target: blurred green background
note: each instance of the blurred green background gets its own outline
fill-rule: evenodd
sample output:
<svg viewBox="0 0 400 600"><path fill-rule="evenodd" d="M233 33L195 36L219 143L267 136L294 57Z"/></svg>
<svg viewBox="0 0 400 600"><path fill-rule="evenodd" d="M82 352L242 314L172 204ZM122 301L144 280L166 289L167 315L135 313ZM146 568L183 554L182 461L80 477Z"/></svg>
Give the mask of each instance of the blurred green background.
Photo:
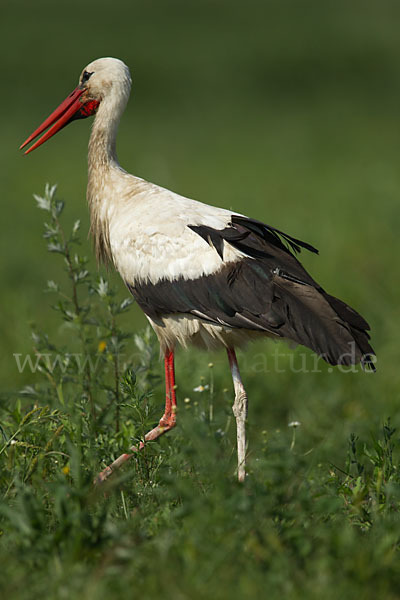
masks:
<svg viewBox="0 0 400 600"><path fill-rule="evenodd" d="M58 183L59 195L67 200L66 221L81 219L83 232L89 229L85 196L87 145L91 120L75 122L26 158L17 147L74 88L83 67L95 58L114 55L129 64L134 80L133 95L121 123L118 140L119 162L129 171L191 198L237 210L264 221L320 248L320 257L303 252L302 262L327 290L353 305L371 324L373 345L378 355L377 374L345 374L321 364L320 372L312 372L312 354L307 351L307 372L301 372L302 351L264 341L239 354L242 374L249 393L249 477L241 489L233 479L233 426L222 460L215 431L207 428L193 387L215 378L215 424L228 414L232 387L225 354L177 353L179 428L149 450L164 460L163 479L152 482L134 464L110 505L115 507L104 522L106 541L86 540L81 523L103 518L87 501L78 469L96 472L98 462L118 451L110 429L108 438L95 438L102 451L83 465L79 443L65 443L74 474L69 481L60 461L58 479L39 475L20 489L11 446L3 455L8 482L2 504L30 512L29 493L40 508L28 516L35 526L26 535L28 519L20 518L18 544L6 524L2 537L4 577L8 597L100 598L125 597L129 588L143 598L250 598L272 588L271 598L398 598L398 483L385 481L377 461L365 472L353 461L352 467L367 483L361 494L352 475L344 482L349 433L359 434L361 453L365 439L379 453L382 448L375 441L387 416L399 428L399 320L398 283L400 199L400 3L389 0L370 1L140 0L95 3L3 0L1 6L1 218L0 375L2 391L18 391L36 379L27 369L20 375L13 355L31 353L30 325L34 323L56 340L69 334L50 306L55 299L42 293L47 281L65 279L61 257L47 253L42 235L44 213L37 210L32 193L42 194L46 182ZM124 322L129 331L141 330L147 321L135 305ZM385 459L398 474L398 456L386 449ZM299 420L294 453L288 422ZM13 411L17 395L2 396L3 406ZM123 296L127 293L116 273L108 274ZM54 516L43 498L54 498L59 509ZM20 395L23 414L31 409L31 399ZM160 385L153 394L161 409L163 392ZM24 437L16 457L24 464ZM36 433L46 439L46 427L38 423ZM63 518L76 518L74 525L63 528ZM92 257L89 240L82 249ZM35 521L42 510L42 530ZM54 546L45 543L54 534Z"/></svg>
<svg viewBox="0 0 400 600"><path fill-rule="evenodd" d="M88 230L88 213L85 200L87 144L91 120L75 122L27 158L18 152L18 146L75 86L82 67L101 55L119 57L130 66L134 82L133 93L119 130L118 153L121 164L129 171L189 197L245 212L319 247L320 257L303 254L302 261L326 289L353 305L370 321L378 360L378 374L374 377L358 374L354 378L332 374L324 378L326 388L356 404L354 415L364 415L366 423L380 423L389 412L396 421L398 383L398 242L400 179L399 173L400 69L399 3L383 0L379 2L255 1L125 1L86 3L71 1L62 11L49 1L2 1L2 64L1 225L1 377L4 390L19 389L31 379L30 373L19 374L12 354L31 352L30 322L57 336L59 324L49 307L52 299L42 293L48 279L60 279L61 262L47 253L41 236L43 215L35 208L32 193L41 193L46 182L59 184L59 195L67 200L68 219L82 219L83 229ZM270 396L268 422L280 409L275 397L283 389L290 400L294 378L262 373L253 368L252 353L275 353L275 347L268 341L251 349L244 362L243 373L254 395ZM130 314L130 329L142 328L146 321L136 306ZM178 374L192 367L197 354L179 358ZM303 406L314 380L298 375L296 380L305 381L306 398L295 392ZM354 386L353 398L345 397ZM220 354L214 360L226 361Z"/></svg>

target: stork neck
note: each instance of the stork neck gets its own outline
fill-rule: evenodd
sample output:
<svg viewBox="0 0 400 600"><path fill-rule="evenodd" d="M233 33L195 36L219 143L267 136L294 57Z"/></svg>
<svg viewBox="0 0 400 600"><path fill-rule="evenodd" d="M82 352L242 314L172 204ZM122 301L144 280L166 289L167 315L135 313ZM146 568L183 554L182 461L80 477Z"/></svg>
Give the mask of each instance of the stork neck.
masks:
<svg viewBox="0 0 400 600"><path fill-rule="evenodd" d="M89 206L91 224L90 231L93 237L98 260L112 261L112 254L109 231L110 204L112 200L113 178L116 172L123 172L118 163L116 152L116 138L119 122L128 100L131 86L131 79L127 67L123 66L122 74L114 82L103 86L104 93L99 103L90 138L88 152L88 177L87 198Z"/></svg>
<svg viewBox="0 0 400 600"><path fill-rule="evenodd" d="M119 169L116 152L116 138L120 115L109 111L101 110L101 104L94 122L89 142L88 159L88 177L87 198L89 206L91 223L90 232L93 238L97 259L106 262L112 260L109 238L108 225L105 202L107 198L106 190L110 172L114 169Z"/></svg>
<svg viewBox="0 0 400 600"><path fill-rule="evenodd" d="M94 121L89 143L88 156L89 178L94 171L107 169L114 165L118 165L116 150L116 138L119 121L119 119L111 119L106 122L105 119L101 118L100 109Z"/></svg>

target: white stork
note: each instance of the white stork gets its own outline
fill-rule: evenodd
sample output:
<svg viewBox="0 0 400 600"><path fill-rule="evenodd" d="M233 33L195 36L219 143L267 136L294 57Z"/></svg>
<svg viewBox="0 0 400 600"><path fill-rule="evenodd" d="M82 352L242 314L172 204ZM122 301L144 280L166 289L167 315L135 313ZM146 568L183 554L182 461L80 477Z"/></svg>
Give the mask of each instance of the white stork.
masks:
<svg viewBox="0 0 400 600"><path fill-rule="evenodd" d="M133 296L146 315L158 338L165 361L166 387L165 411L157 426L145 435L145 441L154 440L176 425L174 354L177 343L185 347L190 343L208 349L223 346L227 351L235 392L233 411L237 421L238 477L241 482L245 477L247 395L241 379L234 348L261 335L276 339L283 338L310 348L332 365L361 363L374 369L374 351L369 343L368 324L356 311L340 300L328 294L305 270L294 255L303 248L316 253L315 248L257 220L184 197L126 172L118 163L116 152L116 137L119 121L130 96L131 78L128 67L117 58L101 58L90 63L81 73L78 85L66 99L23 144L22 148L48 129L25 153L30 153L71 121L95 115L89 143L87 200L90 208L91 231L98 260L112 263L119 272ZM133 447L100 473L98 481L104 480L139 448Z"/></svg>

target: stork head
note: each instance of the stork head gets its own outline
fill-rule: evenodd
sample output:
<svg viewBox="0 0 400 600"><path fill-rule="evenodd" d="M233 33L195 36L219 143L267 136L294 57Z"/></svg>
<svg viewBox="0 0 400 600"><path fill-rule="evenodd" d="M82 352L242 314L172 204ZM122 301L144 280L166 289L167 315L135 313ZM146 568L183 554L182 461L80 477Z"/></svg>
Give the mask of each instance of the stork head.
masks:
<svg viewBox="0 0 400 600"><path fill-rule="evenodd" d="M71 93L59 106L27 139L19 148L22 149L38 136L45 132L24 154L27 154L42 144L73 120L85 118L94 115L98 110L101 104L109 103L111 110L120 114L124 108L128 99L131 85L131 79L128 67L120 59L110 58L102 58L89 63L83 70L80 76L78 85Z"/></svg>

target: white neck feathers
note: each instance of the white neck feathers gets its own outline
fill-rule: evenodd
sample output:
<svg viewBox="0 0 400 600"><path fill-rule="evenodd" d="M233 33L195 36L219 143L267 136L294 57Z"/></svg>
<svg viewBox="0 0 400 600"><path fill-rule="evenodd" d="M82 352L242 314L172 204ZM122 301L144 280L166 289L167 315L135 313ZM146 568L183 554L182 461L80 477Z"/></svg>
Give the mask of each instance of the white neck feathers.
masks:
<svg viewBox="0 0 400 600"><path fill-rule="evenodd" d="M91 225L90 232L93 238L97 260L107 262L112 259L109 241L108 226L102 207L111 170L120 169L116 153L116 137L120 120L129 98L131 83L128 71L127 76L106 87L103 99L100 102L94 121L89 143L88 154L88 176L87 199L89 204Z"/></svg>

